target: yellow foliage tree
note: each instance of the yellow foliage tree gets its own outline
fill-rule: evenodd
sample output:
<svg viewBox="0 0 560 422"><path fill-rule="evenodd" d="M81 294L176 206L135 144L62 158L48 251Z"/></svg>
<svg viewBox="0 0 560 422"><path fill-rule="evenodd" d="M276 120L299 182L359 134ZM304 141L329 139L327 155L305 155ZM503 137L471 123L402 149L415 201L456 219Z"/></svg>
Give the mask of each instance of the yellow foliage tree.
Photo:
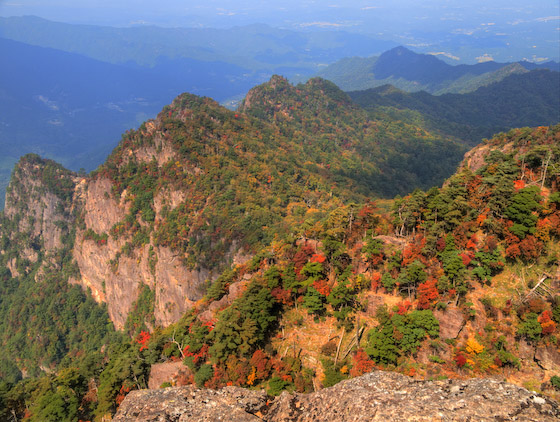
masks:
<svg viewBox="0 0 560 422"><path fill-rule="evenodd" d="M471 354L479 354L483 352L484 348L484 346L478 343L476 339L474 337L470 337L467 341L466 347L466 351Z"/></svg>
<svg viewBox="0 0 560 422"><path fill-rule="evenodd" d="M256 369L254 366L252 369L252 372L248 375L247 380L247 385L253 385L253 384L256 379Z"/></svg>

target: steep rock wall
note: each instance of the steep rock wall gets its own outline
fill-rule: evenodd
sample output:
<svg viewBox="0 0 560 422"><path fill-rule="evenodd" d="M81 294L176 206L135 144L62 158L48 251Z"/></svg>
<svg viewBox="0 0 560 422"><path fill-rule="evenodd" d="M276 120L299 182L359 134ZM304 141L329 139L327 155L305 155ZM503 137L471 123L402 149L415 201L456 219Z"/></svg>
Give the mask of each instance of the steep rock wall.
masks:
<svg viewBox="0 0 560 422"><path fill-rule="evenodd" d="M210 270L203 268L190 269L185 266L182 257L169 248L156 246L152 240L139 246L130 247L131 236L127 235L116 237L110 236L111 228L124 220L130 208L126 190L119 195L114 195L113 184L107 177L98 176L91 178L80 177L51 161L32 155L23 158L16 167L7 195L3 224L12 226L10 242L17 247L17 256L9 257L7 266L14 277L26 272L28 266L41 260L41 264L58 265L56 257L63 248L70 250L79 270L69 281L89 290L96 301L106 303L109 315L116 328L122 329L143 285L148 286L154 293L154 315L156 324L165 326L175 322L203 296L206 280L216 277ZM180 191L162 191L157 196L154 205L157 220L161 219L161 210L163 205L172 210L186 198ZM172 158L171 148L163 147L142 152L143 159L149 160L159 153L161 164ZM36 277L42 276L39 270Z"/></svg>
<svg viewBox="0 0 560 422"><path fill-rule="evenodd" d="M19 253L10 260L8 267L13 277L17 277L19 273L17 269L19 261L21 269L25 260L35 264L40 258L56 267L58 264L54 256L72 241L69 237L74 222L73 207L73 197L80 197L82 184L80 178L50 160L43 160L34 155L29 155L22 158L13 173L11 181L7 191L4 212L5 219L14 229L7 232L11 242L16 245Z"/></svg>
<svg viewBox="0 0 560 422"><path fill-rule="evenodd" d="M80 270L80 277L72 281L92 290L93 297L100 302L106 302L110 318L118 329L123 329L128 314L138 297L141 285L146 285L155 292L154 316L157 324L165 326L177 321L203 294L203 286L206 280L212 277L211 271L205 269L189 270L183 264L179 256L168 248L156 247L149 243L126 254L120 253L130 239L126 236L117 238L108 235L105 243L86 238L85 233L89 228L98 234L107 234L115 224L123 220L129 205L124 199L118 201L111 192L112 184L107 178L97 178L89 181L83 207L84 228L78 231L73 253ZM127 193L122 193L121 198L125 198ZM175 198L176 194L169 197Z"/></svg>

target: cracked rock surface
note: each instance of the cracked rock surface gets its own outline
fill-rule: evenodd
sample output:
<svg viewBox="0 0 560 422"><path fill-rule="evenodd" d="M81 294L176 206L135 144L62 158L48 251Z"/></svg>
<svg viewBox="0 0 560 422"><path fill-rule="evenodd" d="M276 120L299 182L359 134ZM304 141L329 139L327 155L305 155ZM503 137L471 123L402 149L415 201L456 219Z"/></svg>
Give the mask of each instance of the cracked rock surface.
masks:
<svg viewBox="0 0 560 422"><path fill-rule="evenodd" d="M199 389L193 386L183 386L152 390L139 390L129 393L121 405L113 421L177 422L196 421L236 421L245 422L260 421L259 412L267 404L267 395L262 391L253 391L237 387L226 387L220 390Z"/></svg>
<svg viewBox="0 0 560 422"><path fill-rule="evenodd" d="M202 389L191 386L152 390L132 391L123 402L113 421L164 422L209 421L264 421L277 422L338 421L343 422L366 421L524 421L544 422L560 420L560 408L556 402L517 386L492 379L421 381L396 373L377 371L338 384L311 394L294 394L284 393L271 402L263 391L253 391L236 387L227 387L217 391Z"/></svg>

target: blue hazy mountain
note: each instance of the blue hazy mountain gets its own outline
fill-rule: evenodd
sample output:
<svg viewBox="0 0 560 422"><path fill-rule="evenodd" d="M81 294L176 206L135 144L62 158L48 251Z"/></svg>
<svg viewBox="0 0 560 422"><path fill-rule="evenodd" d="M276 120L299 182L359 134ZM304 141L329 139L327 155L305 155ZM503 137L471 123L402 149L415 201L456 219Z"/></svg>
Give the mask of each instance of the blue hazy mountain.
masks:
<svg viewBox="0 0 560 422"><path fill-rule="evenodd" d="M314 33L314 37L322 37L324 33L345 31L364 34L372 34L376 37L413 47L417 52L443 54L462 63L475 63L477 57L489 55L499 62L513 62L525 58L532 61L547 60L559 61L560 41L557 36L559 5L555 0L531 2L519 0L471 0L466 3L440 0L375 2L361 0L331 1L307 1L257 2L253 0L216 0L209 2L188 2L177 0L162 0L158 2L135 2L131 4L128 0L114 0L110 2L95 0L81 0L78 5L68 0L59 0L52 2L3 2L0 11L1 16L37 15L53 21L122 27L158 25L164 27L216 28L225 29L263 23L274 27ZM368 56L375 53L353 53L352 45L348 45L346 56Z"/></svg>
<svg viewBox="0 0 560 422"><path fill-rule="evenodd" d="M480 87L496 82L514 73L519 74L538 69L560 70L560 64L552 61L540 64L523 61L515 63L499 63L491 60L471 65L464 64L456 65L451 65L430 54L419 54L401 46L385 52L379 56L364 58L358 57L346 58L334 63L321 71L318 75L333 82L345 90L361 90L389 84L408 92L425 91L434 94L472 92Z"/></svg>
<svg viewBox="0 0 560 422"><path fill-rule="evenodd" d="M395 46L395 42L380 40L372 36L341 31L326 31L304 32L275 28L261 24L255 24L224 29L202 28L168 28L152 26L137 26L122 28L87 25L76 25L49 21L38 17L25 16L19 17L0 18L0 36L25 43L81 54L99 60L114 63L126 63L133 62L143 66L155 66L159 57L176 58L188 58L206 61L222 61L253 70L276 72L281 67L312 74L322 65L326 65L349 55L367 56L380 53Z"/></svg>

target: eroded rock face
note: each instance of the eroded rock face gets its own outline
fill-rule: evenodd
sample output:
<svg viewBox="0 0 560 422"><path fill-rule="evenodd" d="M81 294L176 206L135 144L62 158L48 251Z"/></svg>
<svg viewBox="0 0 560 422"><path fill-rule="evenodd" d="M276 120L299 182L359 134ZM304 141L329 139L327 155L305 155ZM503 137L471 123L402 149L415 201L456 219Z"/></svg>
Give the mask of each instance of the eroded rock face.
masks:
<svg viewBox="0 0 560 422"><path fill-rule="evenodd" d="M192 375L192 371L181 362L183 361L179 361L175 362L171 362L157 363L152 365L150 371L150 375L148 383L148 389L158 389L163 383L171 381L174 385L185 385L180 383L183 379Z"/></svg>
<svg viewBox="0 0 560 422"><path fill-rule="evenodd" d="M440 337L443 339L453 339L457 337L463 328L465 324L465 318L461 310L456 307L449 306L445 311L435 311L434 314L435 318L439 321L440 331Z"/></svg>
<svg viewBox="0 0 560 422"><path fill-rule="evenodd" d="M375 316L376 313L379 308L385 304L385 301L383 296L373 295L369 295L368 298L366 309L367 315L371 316Z"/></svg>
<svg viewBox="0 0 560 422"><path fill-rule="evenodd" d="M141 248L135 248L131 254L122 254L123 247L131 240L126 236L115 238L108 236L106 242L100 244L83 236L88 228L99 234L108 234L113 226L123 220L128 211L129 202L124 200L126 193L122 193L120 202L112 193L112 183L107 178L95 178L89 181L83 203L85 230L78 231L73 253L80 270L80 277L73 282L90 289L94 298L99 302L106 302L109 315L117 329L123 329L130 310L137 299L142 285L146 285L155 292L154 316L157 324L166 326L177 321L203 294L202 288L207 279L212 278L212 274L207 269L189 270L184 266L181 259L171 249L146 245ZM171 195L172 205L181 199Z"/></svg>
<svg viewBox="0 0 560 422"><path fill-rule="evenodd" d="M17 239L18 257L8 259L8 267L13 277L28 271L31 264L42 260L41 265L60 268L60 252L66 253L70 250L79 270L68 281L89 290L96 302L106 302L109 315L117 330L124 328L128 316L145 285L155 294L153 314L156 325L166 326L177 321L203 296L206 283L217 276L219 269L211 271L202 265L192 268L186 266L184 256L154 241L149 223L136 216L138 222L150 235L140 241L134 241L133 235L124 228L132 201L127 189L117 192L113 181L103 171L90 178L81 177L57 164L34 155L23 157L16 167L7 194L4 215L21 235ZM153 144L127 151L127 157L142 162L154 162L161 166L175 159L179 160L171 144L157 134ZM187 198L185 193L170 186L157 192L154 199L155 226L163 220L162 210L171 211ZM241 248L233 241L223 263L247 260ZM195 166L185 163L187 173L197 175L202 171ZM155 133L157 122L145 123L149 134ZM44 273L42 266L37 272L36 280L40 280Z"/></svg>
<svg viewBox="0 0 560 422"><path fill-rule="evenodd" d="M37 201L27 202L28 205L25 210L25 218L20 220L18 230L25 233L34 238L41 238L43 242L43 249L45 253L50 253L57 249L62 247L62 243L61 239L63 231L56 223L60 221L68 224L70 220L64 217L61 212L57 210L61 201L53 194L47 192L40 197ZM37 257L37 252L30 248L26 248L22 253L23 257L36 263ZM9 201L12 198L8 197L6 208L6 216L11 219L14 208ZM38 183L33 183L31 189L40 187Z"/></svg>
<svg viewBox="0 0 560 422"><path fill-rule="evenodd" d="M82 233L77 236L74 251L74 255L80 269L81 277L76 282L91 289L93 297L98 301L106 302L109 315L116 328L123 329L128 314L139 293L141 284L148 285L155 293L154 316L157 324L166 326L177 321L203 294L203 287L206 280L213 277L211 272L203 268L196 270L190 270L184 266L180 258L168 248L154 247L150 250L150 244L134 250L131 256L117 256L128 239L114 239L109 236L105 244L100 245L93 241L84 239ZM118 260L117 265L111 264Z"/></svg>
<svg viewBox="0 0 560 422"><path fill-rule="evenodd" d="M546 370L550 370L551 371L560 369L560 348L559 348L552 344L548 345L542 345L536 348L534 358L540 367Z"/></svg>
<svg viewBox="0 0 560 422"><path fill-rule="evenodd" d="M6 194L4 216L18 228L9 235L13 241L15 233L20 233L20 239L16 241L18 245L18 259L36 263L42 255L45 263L57 265L57 261L51 258L65 247L64 242L74 221L71 200L72 194L78 197L80 190L80 179L71 172L60 167L49 160L43 160L38 157L27 156L22 158L14 170L10 184ZM16 259L9 262L8 267L13 277L19 276ZM57 190L52 186L57 184L65 185Z"/></svg>
<svg viewBox="0 0 560 422"><path fill-rule="evenodd" d="M124 221L131 205L125 190L120 196L114 194L112 181L101 175L91 178L80 177L53 162L34 156L30 156L21 160L16 168L7 194L4 215L23 234L18 241L19 257L8 260L8 267L13 276L18 276L22 269L26 272L27 261L34 263L41 259L43 264L56 267L60 264L56 259L60 251L73 245L72 254L80 272L68 281L89 290L96 301L106 303L109 315L117 329L123 329L128 315L139 295L142 285L147 285L154 293L154 315L156 324L166 326L175 322L202 297L206 281L217 275L202 267L195 269L188 269L179 255L168 248L156 246L151 238L147 244L130 248L131 236L125 233L115 238L111 234L111 229ZM173 192L165 192L165 201L160 198L158 211L164 204L172 209L184 198ZM164 160L169 160L170 146L162 146L161 151ZM42 267L37 273L36 281L43 275ZM231 256L240 251L232 245ZM141 158L148 159L151 155L146 153ZM71 230L75 226L75 237Z"/></svg>
<svg viewBox="0 0 560 422"><path fill-rule="evenodd" d="M401 374L379 371L339 383L333 387L310 394L294 394L284 393L267 405L267 397L264 393L233 387L229 387L216 391L200 389L191 386L154 390L133 391L125 399L113 421L155 421L246 421L293 422L416 421L537 421L542 422L557 421L560 416L558 403L508 383L487 379L432 381L419 381Z"/></svg>

